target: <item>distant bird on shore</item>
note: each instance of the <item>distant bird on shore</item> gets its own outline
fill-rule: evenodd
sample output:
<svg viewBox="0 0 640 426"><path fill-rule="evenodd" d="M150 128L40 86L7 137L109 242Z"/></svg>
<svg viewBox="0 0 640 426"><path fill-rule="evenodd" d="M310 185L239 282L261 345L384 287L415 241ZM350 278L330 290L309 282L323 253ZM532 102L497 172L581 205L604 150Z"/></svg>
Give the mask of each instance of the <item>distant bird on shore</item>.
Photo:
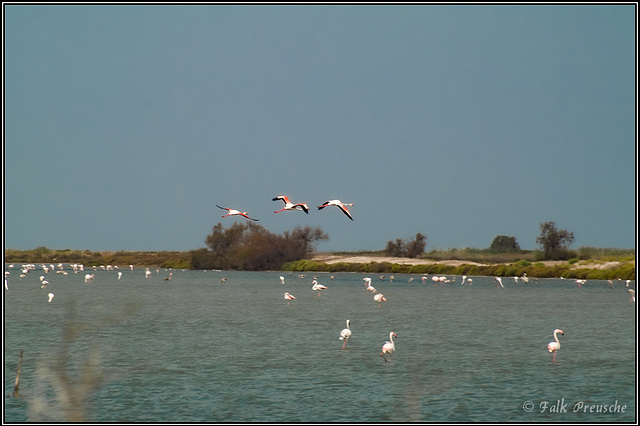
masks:
<svg viewBox="0 0 640 426"><path fill-rule="evenodd" d="M272 201L282 200L284 203L284 208L273 213L278 213L287 210L301 210L308 214L309 208L306 203L299 203L295 204L290 201L287 196L281 195L272 199Z"/></svg>
<svg viewBox="0 0 640 426"><path fill-rule="evenodd" d="M350 321L348 318L346 321L346 328L341 331L339 339L344 341L342 348L343 349L346 347L347 341L351 336L352 335L352 331L350 329Z"/></svg>
<svg viewBox="0 0 640 426"><path fill-rule="evenodd" d="M395 349L395 345L393 341L393 337L397 337L396 333L394 332L390 332L389 337L390 340L386 342L383 346L380 354L386 362L390 362L391 358L391 354ZM388 359L383 355L385 354L389 354L389 359Z"/></svg>
<svg viewBox="0 0 640 426"><path fill-rule="evenodd" d="M287 300L287 303L289 307L290 301L290 300L294 300L296 299L293 295L288 292L285 292L284 295L284 299Z"/></svg>
<svg viewBox="0 0 640 426"><path fill-rule="evenodd" d="M556 352L561 348L558 338L557 334L559 333L564 336L564 332L560 329L555 329L554 332L554 337L555 341L553 341L549 342L547 347L549 352L553 353L553 357L552 362L556 363L555 362Z"/></svg>
<svg viewBox="0 0 640 426"><path fill-rule="evenodd" d="M351 203L343 203L339 200L337 199L333 199L335 200L330 200L325 202L321 205L316 207L319 209L317 210L321 210L326 207L331 206L337 206L349 219L353 220L353 218L350 213L346 206L352 206L355 204Z"/></svg>
<svg viewBox="0 0 640 426"><path fill-rule="evenodd" d="M239 215L251 220L256 221L260 220L258 219L253 218L249 216L248 216L247 212L240 212L239 210L222 207L218 205L215 205L219 208L228 211L228 214L222 216L223 218L226 217L235 215Z"/></svg>

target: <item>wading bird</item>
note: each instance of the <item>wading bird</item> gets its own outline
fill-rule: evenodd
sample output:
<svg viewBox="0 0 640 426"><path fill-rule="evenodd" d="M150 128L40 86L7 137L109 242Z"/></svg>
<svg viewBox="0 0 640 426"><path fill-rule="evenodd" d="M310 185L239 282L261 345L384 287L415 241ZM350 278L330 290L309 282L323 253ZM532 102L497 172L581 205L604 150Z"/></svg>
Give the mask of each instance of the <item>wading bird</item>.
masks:
<svg viewBox="0 0 640 426"><path fill-rule="evenodd" d="M48 296L48 302L50 303L53 299L54 298L54 294L53 293L49 293Z"/></svg>
<svg viewBox="0 0 640 426"><path fill-rule="evenodd" d="M301 210L308 214L309 208L306 203L299 203L295 204L290 201L287 196L281 195L272 199L272 201L282 200L284 203L284 208L273 213L278 213L287 210Z"/></svg>
<svg viewBox="0 0 640 426"><path fill-rule="evenodd" d="M280 276L279 278L281 282L281 284L283 284L284 286L285 282L285 278L284 276Z"/></svg>
<svg viewBox="0 0 640 426"><path fill-rule="evenodd" d="M284 295L284 299L287 300L287 303L289 307L290 301L296 299L293 295L287 292L285 292Z"/></svg>
<svg viewBox="0 0 640 426"><path fill-rule="evenodd" d="M346 321L346 328L341 331L339 339L344 341L343 344L342 349L345 349L347 342L347 340L351 337L352 333L350 329L350 321L348 318Z"/></svg>
<svg viewBox="0 0 640 426"><path fill-rule="evenodd" d="M561 348L558 338L557 334L559 333L564 336L564 332L560 329L555 329L554 332L554 337L555 341L553 341L549 342L547 347L549 352L553 353L553 357L552 362L556 363L555 362L556 352Z"/></svg>
<svg viewBox="0 0 640 426"><path fill-rule="evenodd" d="M317 210L321 210L326 207L331 206L337 206L349 219L353 220L353 218L350 213L346 206L352 206L355 204L351 203L343 203L339 200L335 199L334 200L330 200L325 202L321 205L316 207L319 209Z"/></svg>
<svg viewBox="0 0 640 426"><path fill-rule="evenodd" d="M235 215L239 215L251 220L256 221L260 220L258 219L252 218L248 216L247 212L241 212L238 210L222 207L218 205L215 205L219 208L228 211L228 214L222 216L223 218L229 216Z"/></svg>
<svg viewBox="0 0 640 426"><path fill-rule="evenodd" d="M630 294L630 302L636 303L635 302L635 291L632 289L628 289L628 293Z"/></svg>
<svg viewBox="0 0 640 426"><path fill-rule="evenodd" d="M367 277L366 277L362 279L365 281L365 285L364 285L367 291L372 293L376 293L377 291L371 284L371 278Z"/></svg>
<svg viewBox="0 0 640 426"><path fill-rule="evenodd" d="M378 304L379 307L382 301L383 302L387 301L383 294L379 293L375 295L374 296L374 302L375 300Z"/></svg>
<svg viewBox="0 0 640 426"><path fill-rule="evenodd" d="M313 285L311 290L318 291L318 295L320 298L321 292L322 290L327 289L327 287L323 285L318 283L316 279L315 278L312 282Z"/></svg>
<svg viewBox="0 0 640 426"><path fill-rule="evenodd" d="M390 332L389 337L390 341L387 341L382 347L381 353L378 355L382 356L385 361L386 362L390 362L391 358L391 354L395 349L395 345L393 341L393 337L397 337L396 333L394 332ZM385 354L389 354L389 359L388 359L383 355Z"/></svg>

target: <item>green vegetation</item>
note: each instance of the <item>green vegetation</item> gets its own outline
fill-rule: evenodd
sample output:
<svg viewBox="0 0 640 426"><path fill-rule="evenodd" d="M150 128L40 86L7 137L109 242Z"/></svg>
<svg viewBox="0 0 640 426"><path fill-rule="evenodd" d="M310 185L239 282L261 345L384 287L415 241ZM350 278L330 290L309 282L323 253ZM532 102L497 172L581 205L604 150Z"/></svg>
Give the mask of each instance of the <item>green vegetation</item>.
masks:
<svg viewBox="0 0 640 426"><path fill-rule="evenodd" d="M455 266L436 263L425 265L400 265L387 262L351 263L340 262L331 264L320 262L309 258L312 252L307 251L307 259L290 259L279 264L273 270L295 271L336 272L391 273L505 276L521 276L525 273L531 277L559 277L581 279L635 279L635 249L578 248L578 261L574 258L567 261L549 262L534 262L538 254L532 250L507 253L496 253L491 250L467 248L462 249L434 250L424 254L420 258L441 262L449 260L456 260L470 262ZM9 249L5 250L5 262L12 263L81 263L87 266L114 265L122 266L133 265L137 267L146 266L180 269L197 269L212 260L212 252L205 248L183 252L134 252L130 251L108 252L97 252L70 250L56 250L40 247L36 249L23 251ZM332 255L382 257L386 255L385 251L362 251L358 252L333 252ZM602 267L605 262L620 262L612 267ZM251 258L248 250L237 251L246 255L246 259ZM299 232L287 233L289 239L296 235L300 236Z"/></svg>

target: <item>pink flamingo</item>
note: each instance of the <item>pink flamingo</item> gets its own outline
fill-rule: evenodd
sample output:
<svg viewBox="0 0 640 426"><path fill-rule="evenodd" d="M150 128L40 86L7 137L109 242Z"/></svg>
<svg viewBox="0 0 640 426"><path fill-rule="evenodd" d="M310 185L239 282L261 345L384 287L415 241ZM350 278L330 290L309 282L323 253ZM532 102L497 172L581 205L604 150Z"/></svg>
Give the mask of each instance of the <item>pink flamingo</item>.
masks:
<svg viewBox="0 0 640 426"><path fill-rule="evenodd" d="M635 302L635 291L632 289L628 289L628 293L630 294L630 302L636 303Z"/></svg>
<svg viewBox="0 0 640 426"><path fill-rule="evenodd" d="M290 201L287 196L281 195L272 199L272 201L281 200L284 202L284 208L273 213L283 212L281 211L290 210L303 210L307 215L309 211L309 209L308 204L304 203L299 203L295 204Z"/></svg>
<svg viewBox="0 0 640 426"><path fill-rule="evenodd" d="M374 296L374 302L375 300L378 304L379 307L382 301L383 302L387 301L387 299L382 295L384 294L379 293L375 295Z"/></svg>
<svg viewBox="0 0 640 426"><path fill-rule="evenodd" d="M343 203L339 200L335 199L328 201L324 202L321 206L317 206L318 210L322 210L324 208L328 206L336 206L348 217L352 220L354 220L353 219L349 211L346 207L347 206L352 206L355 204L351 203Z"/></svg>
<svg viewBox="0 0 640 426"><path fill-rule="evenodd" d="M352 333L350 329L350 321L348 318L346 321L346 328L341 331L339 339L344 341L342 348L343 349L345 349L347 342L347 340L351 337Z"/></svg>
<svg viewBox="0 0 640 426"><path fill-rule="evenodd" d="M284 299L287 300L287 303L289 307L290 301L290 300L294 300L296 299L293 295L288 292L285 292L284 295Z"/></svg>
<svg viewBox="0 0 640 426"><path fill-rule="evenodd" d="M367 291L373 293L377 293L377 291L371 284L371 278L366 277L362 279L365 281L365 287Z"/></svg>
<svg viewBox="0 0 640 426"><path fill-rule="evenodd" d="M318 291L318 295L320 298L321 292L321 290L327 289L327 287L323 285L318 283L316 279L315 279L311 282L313 283L312 290L317 291Z"/></svg>
<svg viewBox="0 0 640 426"><path fill-rule="evenodd" d="M554 337L555 341L553 341L549 342L547 347L549 352L553 353L553 357L552 362L556 363L555 362L556 352L561 348L558 338L557 334L559 333L564 336L564 332L560 329L555 329L554 332Z"/></svg>
<svg viewBox="0 0 640 426"><path fill-rule="evenodd" d="M258 219L252 218L248 216L247 212L240 212L239 210L227 208L222 207L218 205L216 205L218 208L223 209L228 211L228 214L222 216L223 218L229 216L235 215L239 215L251 220L256 221L260 220Z"/></svg>
<svg viewBox="0 0 640 426"><path fill-rule="evenodd" d="M382 347L381 353L378 355L382 356L385 361L386 362L390 362L391 358L391 354L395 349L395 345L393 341L393 337L397 337L396 333L394 332L390 332L389 337L390 341L387 341ZM385 354L389 354L389 359L388 359L383 355Z"/></svg>

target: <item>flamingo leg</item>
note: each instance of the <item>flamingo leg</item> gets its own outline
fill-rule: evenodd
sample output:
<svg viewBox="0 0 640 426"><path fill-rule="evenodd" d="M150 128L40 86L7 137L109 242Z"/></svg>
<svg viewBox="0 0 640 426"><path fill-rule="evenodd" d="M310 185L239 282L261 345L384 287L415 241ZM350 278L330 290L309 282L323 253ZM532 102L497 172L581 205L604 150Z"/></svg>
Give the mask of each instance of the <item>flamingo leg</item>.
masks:
<svg viewBox="0 0 640 426"><path fill-rule="evenodd" d="M344 339L344 343L343 344L342 349L345 349L346 345L348 339Z"/></svg>
<svg viewBox="0 0 640 426"><path fill-rule="evenodd" d="M556 352L554 350L553 354L552 363L555 363Z"/></svg>

